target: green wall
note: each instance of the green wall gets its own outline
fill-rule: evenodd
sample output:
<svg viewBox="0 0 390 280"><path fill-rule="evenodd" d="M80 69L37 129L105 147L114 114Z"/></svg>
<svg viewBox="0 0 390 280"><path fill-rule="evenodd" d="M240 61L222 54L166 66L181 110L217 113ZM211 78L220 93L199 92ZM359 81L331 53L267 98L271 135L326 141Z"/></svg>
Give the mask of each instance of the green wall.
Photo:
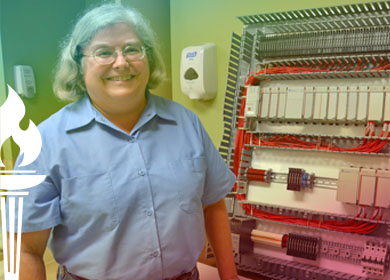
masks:
<svg viewBox="0 0 390 280"><path fill-rule="evenodd" d="M27 128L29 118L36 124L37 124L59 109L64 104L57 101L52 92L53 69L56 63L59 46L60 42L69 31L74 20L78 13L85 8L85 4L84 0L41 0L37 1L25 0L0 0L0 30L2 46L4 77L4 83L9 85L14 88L13 66L20 64L33 66L36 82L36 96L30 99L24 98L24 102L26 109L26 114L21 124L21 128ZM1 98L1 104L4 100L4 92Z"/></svg>
<svg viewBox="0 0 390 280"><path fill-rule="evenodd" d="M4 76L3 57L2 47L1 36L1 28L0 31L0 104L1 104L5 101L6 91L6 85ZM1 3L0 5L0 12L1 10ZM1 17L0 19L0 24L1 22Z"/></svg>
<svg viewBox="0 0 390 280"><path fill-rule="evenodd" d="M233 31L241 36L243 29L243 24L235 17L239 16L273 12L319 7L358 3L364 3L370 1L348 0L298 0L294 1L280 0L199 0L195 1L179 0L171 0L171 44L172 66L172 82L173 94L172 99L182 104L193 111L198 115L216 146L218 147L222 136L222 115L223 103L226 85L228 59L230 48L231 35ZM180 58L182 49L189 46L205 42L212 42L216 44L217 48L218 74L218 93L216 99L209 101L194 101L182 94L180 87Z"/></svg>
<svg viewBox="0 0 390 280"><path fill-rule="evenodd" d="M46 118L50 114L58 110L62 105L54 97L52 90L53 69L56 63L60 42L69 31L76 15L86 6L83 0L41 0L37 1L23 0L2 0L1 21L5 82L14 88L13 70L13 66L19 64L31 65L35 73L37 92L34 98L24 100L28 116L36 123L39 123Z"/></svg>

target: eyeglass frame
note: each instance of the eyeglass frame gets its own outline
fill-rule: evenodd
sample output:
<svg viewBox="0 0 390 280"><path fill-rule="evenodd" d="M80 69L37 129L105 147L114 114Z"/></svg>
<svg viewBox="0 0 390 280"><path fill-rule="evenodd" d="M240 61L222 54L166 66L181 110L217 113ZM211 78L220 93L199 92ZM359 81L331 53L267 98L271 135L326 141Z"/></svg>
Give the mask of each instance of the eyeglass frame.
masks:
<svg viewBox="0 0 390 280"><path fill-rule="evenodd" d="M81 57L92 57L97 64L102 65L107 65L111 64L115 62L118 56L119 51L120 51L122 55L126 61L137 61L141 60L145 57L147 50L147 49L145 46L141 45L134 45L128 44L130 45L127 45L123 48L122 49L114 48L115 52L114 50L113 56L111 56L113 60L111 62L107 63L102 63L98 61L96 53L92 54L81 54ZM126 56L123 53L123 51L129 46L136 46L140 48L141 50L141 57L140 57L136 59L130 59ZM93 51L95 52L100 49L97 49Z"/></svg>

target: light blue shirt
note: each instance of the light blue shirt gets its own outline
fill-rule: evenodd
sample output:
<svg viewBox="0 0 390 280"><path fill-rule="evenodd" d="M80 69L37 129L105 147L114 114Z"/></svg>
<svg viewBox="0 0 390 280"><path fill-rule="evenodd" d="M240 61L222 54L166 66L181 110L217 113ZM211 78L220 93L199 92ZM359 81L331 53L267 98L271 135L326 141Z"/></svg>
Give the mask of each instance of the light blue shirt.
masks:
<svg viewBox="0 0 390 280"><path fill-rule="evenodd" d="M94 108L86 96L68 105L39 125L43 143L40 155L34 163L22 169L37 170L37 174L44 174L48 176L43 183L28 190L29 194L24 200L23 231L28 232L53 228L48 244L56 260L74 274L85 278L103 280L130 279L134 280L161 279L189 271L194 267L205 243L205 232L202 206L214 203L223 198L232 188L235 178L221 158L196 115L176 103L147 93L147 105L130 135L119 129Z"/></svg>

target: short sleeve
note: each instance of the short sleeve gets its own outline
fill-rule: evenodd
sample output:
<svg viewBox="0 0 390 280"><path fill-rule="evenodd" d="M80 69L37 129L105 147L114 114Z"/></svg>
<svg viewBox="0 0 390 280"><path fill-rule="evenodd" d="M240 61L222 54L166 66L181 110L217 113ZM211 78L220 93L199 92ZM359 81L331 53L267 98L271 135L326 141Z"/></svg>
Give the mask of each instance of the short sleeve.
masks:
<svg viewBox="0 0 390 280"><path fill-rule="evenodd" d="M215 147L206 131L198 118L196 118L199 130L201 134L204 148L204 152L206 159L207 168L206 169L206 176L204 186L204 190L202 200L202 205L207 205L215 203L225 197L232 189L234 185L235 181L235 176L228 167Z"/></svg>

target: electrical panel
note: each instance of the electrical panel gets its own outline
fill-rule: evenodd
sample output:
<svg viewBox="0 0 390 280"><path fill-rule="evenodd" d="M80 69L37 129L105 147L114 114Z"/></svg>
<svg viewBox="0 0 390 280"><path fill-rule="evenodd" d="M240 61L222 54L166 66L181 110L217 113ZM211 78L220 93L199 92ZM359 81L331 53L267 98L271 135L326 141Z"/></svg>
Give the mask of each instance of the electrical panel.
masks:
<svg viewBox="0 0 390 280"><path fill-rule="evenodd" d="M235 260L239 269L275 279L335 279L390 279L389 263L390 253L390 7L390 1L375 2L244 16L238 18L244 25L242 35L233 34L229 61L226 93L223 112L224 132L219 151L237 177L234 189L225 200L230 217Z"/></svg>

